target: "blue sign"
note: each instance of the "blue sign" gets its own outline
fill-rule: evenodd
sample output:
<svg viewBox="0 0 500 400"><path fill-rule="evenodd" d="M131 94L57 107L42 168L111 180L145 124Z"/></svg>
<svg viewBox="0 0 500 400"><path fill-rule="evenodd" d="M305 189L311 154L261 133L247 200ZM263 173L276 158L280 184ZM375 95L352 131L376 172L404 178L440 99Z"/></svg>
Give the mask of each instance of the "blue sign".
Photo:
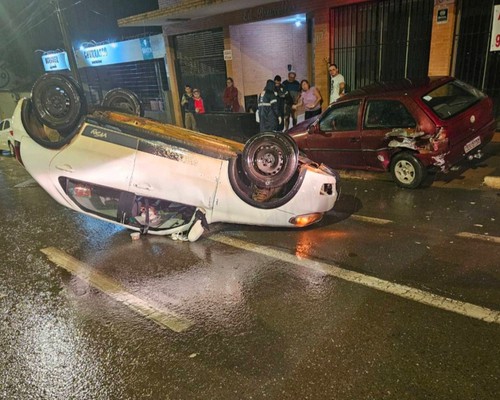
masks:
<svg viewBox="0 0 500 400"><path fill-rule="evenodd" d="M42 55L42 59L45 71L49 72L51 71L70 70L68 57L66 52L60 52L56 53L51 53Z"/></svg>
<svg viewBox="0 0 500 400"><path fill-rule="evenodd" d="M140 40L142 53L143 55L143 59L146 60L150 60L154 58L153 55L153 51L151 47L151 43L149 38L143 38L141 39Z"/></svg>
<svg viewBox="0 0 500 400"><path fill-rule="evenodd" d="M118 42L114 43L97 45L81 49L76 52L77 65L79 68L86 67L91 67L138 61L165 57L166 52L162 35L155 35L155 36Z"/></svg>

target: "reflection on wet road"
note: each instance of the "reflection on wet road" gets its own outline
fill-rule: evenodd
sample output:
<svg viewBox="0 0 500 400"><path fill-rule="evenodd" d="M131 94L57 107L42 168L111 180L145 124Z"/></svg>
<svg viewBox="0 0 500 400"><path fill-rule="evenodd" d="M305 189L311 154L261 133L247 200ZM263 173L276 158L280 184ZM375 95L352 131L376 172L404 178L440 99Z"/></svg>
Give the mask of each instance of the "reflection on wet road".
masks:
<svg viewBox="0 0 500 400"><path fill-rule="evenodd" d="M133 242L127 231L62 208L34 184L15 186L30 179L22 169L0 158L0 218L3 222L0 271L0 399L104 399L277 399L351 400L370 399L495 399L500 391L500 332L498 313L500 309L499 210L497 192L432 189L406 192L384 182L344 182L342 202L315 227L293 230L216 224L197 243L179 242L162 237L144 236ZM158 316L164 327L143 317ZM172 316L180 319L184 325L177 326Z"/></svg>

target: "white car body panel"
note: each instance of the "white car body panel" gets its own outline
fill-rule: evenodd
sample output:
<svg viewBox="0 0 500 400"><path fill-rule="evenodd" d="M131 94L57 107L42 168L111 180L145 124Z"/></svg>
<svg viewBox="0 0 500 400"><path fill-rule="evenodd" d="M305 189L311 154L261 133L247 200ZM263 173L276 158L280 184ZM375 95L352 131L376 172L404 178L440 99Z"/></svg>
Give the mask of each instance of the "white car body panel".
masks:
<svg viewBox="0 0 500 400"><path fill-rule="evenodd" d="M161 199L196 207L204 212L208 223L221 222L280 227L295 227L289 219L303 214L328 212L333 207L337 199L337 176L305 163L302 167L300 188L288 201L278 207L262 208L248 203L236 194L229 177L229 160L227 154L219 158L159 141L147 140L125 133L95 126L91 123L85 122L70 142L59 149L49 149L35 142L26 131L21 120L21 100L15 111L13 118L15 141L20 143L20 157L25 168L47 193L61 204L81 213L131 229L140 229L90 213L78 206L63 189L59 181L61 177L130 192L138 196ZM162 235L185 231L191 226L183 226L170 229L157 230L148 232ZM322 193L325 183L333 188L332 193ZM141 150L141 146L150 146L149 150Z"/></svg>

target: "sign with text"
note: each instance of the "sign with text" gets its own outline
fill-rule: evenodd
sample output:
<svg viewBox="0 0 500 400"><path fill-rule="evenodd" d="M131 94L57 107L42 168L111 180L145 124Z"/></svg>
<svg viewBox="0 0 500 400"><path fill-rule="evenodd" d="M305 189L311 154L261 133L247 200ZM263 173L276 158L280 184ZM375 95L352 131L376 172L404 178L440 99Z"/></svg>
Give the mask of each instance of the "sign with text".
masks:
<svg viewBox="0 0 500 400"><path fill-rule="evenodd" d="M70 70L68 57L66 52L60 52L56 53L51 53L42 55L42 59L44 70L48 72L53 71Z"/></svg>
<svg viewBox="0 0 500 400"><path fill-rule="evenodd" d="M442 8L437 10L437 24L441 24L449 22L448 21L448 8Z"/></svg>
<svg viewBox="0 0 500 400"><path fill-rule="evenodd" d="M78 68L87 67L94 67L115 64L137 61L148 60L165 57L166 53L162 34L139 39L135 39L107 44L97 45L78 50L75 55L76 57Z"/></svg>
<svg viewBox="0 0 500 400"><path fill-rule="evenodd" d="M495 5L493 15L492 31L491 36L491 40L490 51L500 51L500 5Z"/></svg>

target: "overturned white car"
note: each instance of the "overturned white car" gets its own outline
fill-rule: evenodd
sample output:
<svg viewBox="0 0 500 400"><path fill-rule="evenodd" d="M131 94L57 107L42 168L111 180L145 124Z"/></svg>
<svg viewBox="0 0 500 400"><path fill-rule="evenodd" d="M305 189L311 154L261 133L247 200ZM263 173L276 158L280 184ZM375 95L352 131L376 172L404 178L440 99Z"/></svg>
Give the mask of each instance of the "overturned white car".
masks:
<svg viewBox="0 0 500 400"><path fill-rule="evenodd" d="M338 196L338 176L334 171L299 155L296 144L289 136L278 133L265 133L254 136L245 144L160 123L142 117L141 104L133 93L125 89L116 89L107 93L101 107L88 110L81 88L70 78L57 74L46 74L36 81L30 99L20 99L13 117L15 148L16 157L37 182L59 203L76 211L143 233L167 235L192 241L198 239L210 222L221 222L282 227L303 227L318 221L333 207Z"/></svg>

